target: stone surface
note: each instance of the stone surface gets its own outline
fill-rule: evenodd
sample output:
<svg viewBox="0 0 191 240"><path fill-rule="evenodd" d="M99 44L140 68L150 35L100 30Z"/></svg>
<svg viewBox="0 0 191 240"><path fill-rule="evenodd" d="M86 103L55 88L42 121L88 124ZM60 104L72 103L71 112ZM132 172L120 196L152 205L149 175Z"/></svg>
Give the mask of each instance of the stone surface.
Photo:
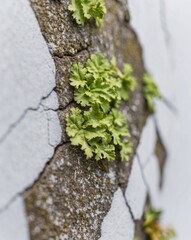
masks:
<svg viewBox="0 0 191 240"><path fill-rule="evenodd" d="M41 34L38 23L28 1L22 0L14 1L8 0L0 5L0 20L2 24L0 26L0 45L1 49L0 60L0 73L1 77L0 98L1 109L0 120L0 239L5 240L13 239L26 240L27 236L26 222L22 200L18 195L25 191L25 189L32 185L54 153L54 149L60 141L61 137L61 131L57 113L50 109L54 109L58 107L58 101L56 94L53 90L55 86L55 65L49 53L48 48Z"/></svg>
<svg viewBox="0 0 191 240"><path fill-rule="evenodd" d="M55 112L50 121L47 117L47 112L43 111L42 107L37 111L29 111L21 122L12 132L0 146L0 172L1 170L0 179L0 188L1 194L0 203L1 209L17 194L21 192L26 188L33 183L34 180L38 178L38 174L42 171L46 163L52 156L54 152L54 149L60 140L60 129L58 119Z"/></svg>
<svg viewBox="0 0 191 240"><path fill-rule="evenodd" d="M1 105L0 126L0 142L4 141L4 139L17 122L29 108L37 108L42 98L47 96L52 90L55 85L55 69L53 61L48 51L45 41L44 41L40 32L39 27L28 1L23 0L19 0L16 2L13 0L6 0L0 8L0 22L1 20L0 33L1 36L0 41L1 53L0 58L1 88L0 101Z"/></svg>
<svg viewBox="0 0 191 240"><path fill-rule="evenodd" d="M23 201L22 197L19 196L12 204L8 209L0 214L0 240L11 240L15 239L22 240L29 240L28 224L27 221L25 213Z"/></svg>
<svg viewBox="0 0 191 240"><path fill-rule="evenodd" d="M154 119L152 116L147 119L146 124L143 130L140 138L139 145L136 151L142 165L143 166L146 164L149 159L149 157L153 154L154 154L156 142L156 129L154 121Z"/></svg>
<svg viewBox="0 0 191 240"><path fill-rule="evenodd" d="M127 191L126 189L125 195L127 202L132 212L134 219L137 220L141 219L141 218L143 214L146 201L147 192L147 188L142 175L142 170L137 157L135 157L133 161L132 167L128 183Z"/></svg>
<svg viewBox="0 0 191 240"><path fill-rule="evenodd" d="M65 144L58 148L50 165L46 169L41 177L34 187L24 194L29 223L31 239L37 239L44 240L53 238L54 239L82 239L86 240L93 239L97 239L100 235L100 229L101 223L108 210L109 210L113 194L117 188L116 173L115 175L116 169L115 164L108 169L109 165L104 166L104 162L97 162L93 159L88 161L84 159L84 156L78 148L73 147L69 144Z"/></svg>
<svg viewBox="0 0 191 240"><path fill-rule="evenodd" d="M153 156L150 156L149 160L143 169L143 174L149 193L150 200L151 206L152 206L157 209L160 209L160 200L159 202L160 196L160 177L159 164L157 159L155 155L151 155Z"/></svg>
<svg viewBox="0 0 191 240"><path fill-rule="evenodd" d="M121 240L133 240L134 238L134 223L132 219L131 215L127 206L123 195L121 189L117 188L119 189L115 192L112 202L111 207L104 220L102 224L101 237L99 240L116 240L114 239Z"/></svg>
<svg viewBox="0 0 191 240"><path fill-rule="evenodd" d="M125 191L129 177L133 155L128 163L120 162L118 157L114 163L109 163L105 160L97 163L94 159L86 161L84 156L78 148L74 148L70 146L68 137L65 132L65 119L71 107L74 106L73 97L73 90L69 84L69 78L71 65L77 62L84 63L92 53L101 53L110 60L114 54L117 58L117 64L120 69L125 62L132 64L138 84L136 90L131 96L129 102L125 102L121 105L121 109L127 118L129 129L132 135L132 140L134 151L136 149L142 129L144 125L147 114L142 92L142 78L144 71L141 48L135 34L130 26L127 6L124 3L113 0L106 1L107 11L104 21L104 28L98 29L92 20L83 27L79 27L73 20L70 13L67 9L69 1L31 0L31 5L38 20L43 35L48 45L50 51L55 62L56 70L56 85L55 90L58 96L59 106L58 114L62 130L62 141L60 145L56 150L54 156L36 183L24 194L25 202L29 224L31 239L40 240L49 238L54 239L87 239L95 240L101 237L101 224L105 216L110 208L114 193L119 184Z"/></svg>

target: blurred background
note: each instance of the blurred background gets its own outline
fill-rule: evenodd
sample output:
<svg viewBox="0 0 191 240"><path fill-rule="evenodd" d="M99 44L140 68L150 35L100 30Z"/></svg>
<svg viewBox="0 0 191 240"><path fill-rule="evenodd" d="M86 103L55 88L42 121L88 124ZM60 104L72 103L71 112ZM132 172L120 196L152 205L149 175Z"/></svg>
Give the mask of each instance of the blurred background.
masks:
<svg viewBox="0 0 191 240"><path fill-rule="evenodd" d="M191 8L191 1L187 0L146 0L142 1L136 0L130 0L129 3L133 26L138 35L142 45L145 64L147 69L153 74L154 79L157 83L163 96L172 104L174 109L157 104L157 114L156 118L166 146L167 146L168 156L165 172L165 177L163 189L161 195L156 198L156 205L164 209L163 223L173 225L177 233L177 240L183 240L191 238L190 230L191 224L190 213L191 215L191 174L190 170L191 164L191 130L190 126L191 118L191 79L190 81L191 71L190 63L191 61L191 26L190 28L191 18L190 10Z"/></svg>

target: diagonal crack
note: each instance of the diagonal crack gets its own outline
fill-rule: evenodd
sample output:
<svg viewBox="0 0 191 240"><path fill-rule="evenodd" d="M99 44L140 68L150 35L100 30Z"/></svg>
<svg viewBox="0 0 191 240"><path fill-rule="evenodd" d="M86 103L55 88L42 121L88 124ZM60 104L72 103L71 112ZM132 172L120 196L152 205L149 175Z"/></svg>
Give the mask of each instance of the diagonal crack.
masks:
<svg viewBox="0 0 191 240"><path fill-rule="evenodd" d="M66 144L70 143L69 142L65 142L63 143L63 142L61 143L55 147L55 150L53 156L47 161L42 170L38 175L36 179L28 186L21 191L17 193L8 201L7 202L5 205L0 208L0 215L4 212L14 203L17 198L18 197L23 195L24 193L33 188L33 187L39 180L47 168L50 164L56 153L58 149L59 148Z"/></svg>
<svg viewBox="0 0 191 240"><path fill-rule="evenodd" d="M57 109L47 108L45 109L43 104L41 103L50 96L53 91L56 91L53 89L52 91L45 96L41 98L37 106L38 107L32 108L31 107L26 109L22 114L14 123L10 125L6 132L0 137L0 144L2 144L7 138L11 133L17 126L19 124L20 124L28 112L33 111L38 111L41 106L42 106L44 111L46 112L47 111L55 111L55 112L59 110L63 110L67 108L72 102L74 102L72 99L64 108L60 108L58 107Z"/></svg>
<svg viewBox="0 0 191 240"><path fill-rule="evenodd" d="M175 115L179 114L178 113L178 111L176 107L171 101L172 100L170 100L166 97L163 95L161 97L161 102L164 103L167 108Z"/></svg>
<svg viewBox="0 0 191 240"><path fill-rule="evenodd" d="M137 220L135 220L133 212L127 200L124 192L123 191L123 195L125 202L125 203L128 209L132 219L135 224L135 222Z"/></svg>
<svg viewBox="0 0 191 240"><path fill-rule="evenodd" d="M165 41L167 46L169 46L171 40L171 36L167 26L166 15L166 11L165 0L160 0L160 15L161 25L164 35Z"/></svg>
<svg viewBox="0 0 191 240"><path fill-rule="evenodd" d="M150 193L150 189L148 184L146 180L146 178L144 174L143 169L145 166L142 166L139 154L137 152L136 154L137 158L141 173L142 177L144 183L148 193ZM146 160L146 165L149 161L150 157L149 155L147 162Z"/></svg>
<svg viewBox="0 0 191 240"><path fill-rule="evenodd" d="M3 134L4 135L0 137L0 144L2 144L7 138L11 133L24 118L29 111L38 111L41 105L42 101L49 97L54 90L54 88L52 91L47 94L47 95L42 97L39 102L37 106L38 107L33 108L31 107L26 109L16 121L10 125L6 132Z"/></svg>

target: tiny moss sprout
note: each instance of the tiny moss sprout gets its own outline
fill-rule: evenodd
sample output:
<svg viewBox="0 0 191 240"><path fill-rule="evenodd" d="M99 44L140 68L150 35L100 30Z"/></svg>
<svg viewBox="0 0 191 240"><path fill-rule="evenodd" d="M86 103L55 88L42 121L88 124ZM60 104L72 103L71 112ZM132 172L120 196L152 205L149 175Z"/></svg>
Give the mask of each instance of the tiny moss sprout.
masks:
<svg viewBox="0 0 191 240"><path fill-rule="evenodd" d="M143 225L144 231L147 237L146 239L149 240L170 240L174 239L175 235L175 231L171 228L165 228L161 226L159 222L161 214L161 211L157 211L153 209L150 207L148 207L145 212L144 216L144 220Z"/></svg>
<svg viewBox="0 0 191 240"><path fill-rule="evenodd" d="M84 25L86 21L92 18L95 20L97 26L100 27L101 27L103 23L103 19L105 12L106 14L106 9L104 0L71 0L71 3L68 8L72 13L72 15L76 22L80 25Z"/></svg>
<svg viewBox="0 0 191 240"><path fill-rule="evenodd" d="M146 73L143 78L143 82L144 86L143 92L148 108L150 113L153 114L155 111L154 103L154 99L160 98L161 97L157 86L153 81L151 75L147 73Z"/></svg>
<svg viewBox="0 0 191 240"><path fill-rule="evenodd" d="M122 100L128 100L129 94L130 92L134 91L137 82L133 76L132 66L124 63L123 72L116 67L116 62L114 58L110 62L100 54L98 55L91 55L90 59L86 62L85 66L79 63L73 65L71 69L70 79L70 83L74 88L74 99L80 106L71 109L71 114L66 117L66 130L72 145L81 146L81 148L85 153L87 159L94 157L96 160L105 159L112 162L116 157L116 148L119 151L122 161L128 160L130 155L132 152L132 146L129 140L130 135L125 117L119 110L119 105Z"/></svg>

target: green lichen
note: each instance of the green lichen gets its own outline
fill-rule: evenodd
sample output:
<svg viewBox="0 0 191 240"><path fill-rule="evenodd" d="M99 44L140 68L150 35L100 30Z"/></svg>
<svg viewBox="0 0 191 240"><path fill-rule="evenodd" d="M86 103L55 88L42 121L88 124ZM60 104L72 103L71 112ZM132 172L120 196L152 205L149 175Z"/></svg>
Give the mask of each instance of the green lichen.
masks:
<svg viewBox="0 0 191 240"><path fill-rule="evenodd" d="M66 130L68 135L70 138L72 145L80 145L82 150L85 152L87 159L88 159L94 156L96 160L105 159L112 161L116 159L115 150L118 149L122 160L128 160L129 156L132 152L132 146L129 140L130 135L125 117L118 109L121 101L124 100L128 100L129 93L135 89L136 81L132 74L132 69L130 65L124 64L123 73L116 66L115 58L110 62L100 54L98 55L92 55L88 61L87 61L85 66L78 64L74 64L71 69L70 83L75 89L74 98L77 103L83 107L83 111L79 108L75 108L71 109L72 114L67 116L66 120L67 124Z"/></svg>
<svg viewBox="0 0 191 240"><path fill-rule="evenodd" d="M151 75L147 73L146 73L143 78L144 89L143 91L146 102L150 113L153 114L155 111L154 103L154 99L160 98L161 97L157 86L153 81Z"/></svg>
<svg viewBox="0 0 191 240"><path fill-rule="evenodd" d="M103 17L106 12L106 10L104 0L72 0L71 3L68 8L73 14L72 15L78 24L82 25L86 24L84 23L91 18L92 18L95 20L96 24L98 27L102 26L103 21Z"/></svg>

